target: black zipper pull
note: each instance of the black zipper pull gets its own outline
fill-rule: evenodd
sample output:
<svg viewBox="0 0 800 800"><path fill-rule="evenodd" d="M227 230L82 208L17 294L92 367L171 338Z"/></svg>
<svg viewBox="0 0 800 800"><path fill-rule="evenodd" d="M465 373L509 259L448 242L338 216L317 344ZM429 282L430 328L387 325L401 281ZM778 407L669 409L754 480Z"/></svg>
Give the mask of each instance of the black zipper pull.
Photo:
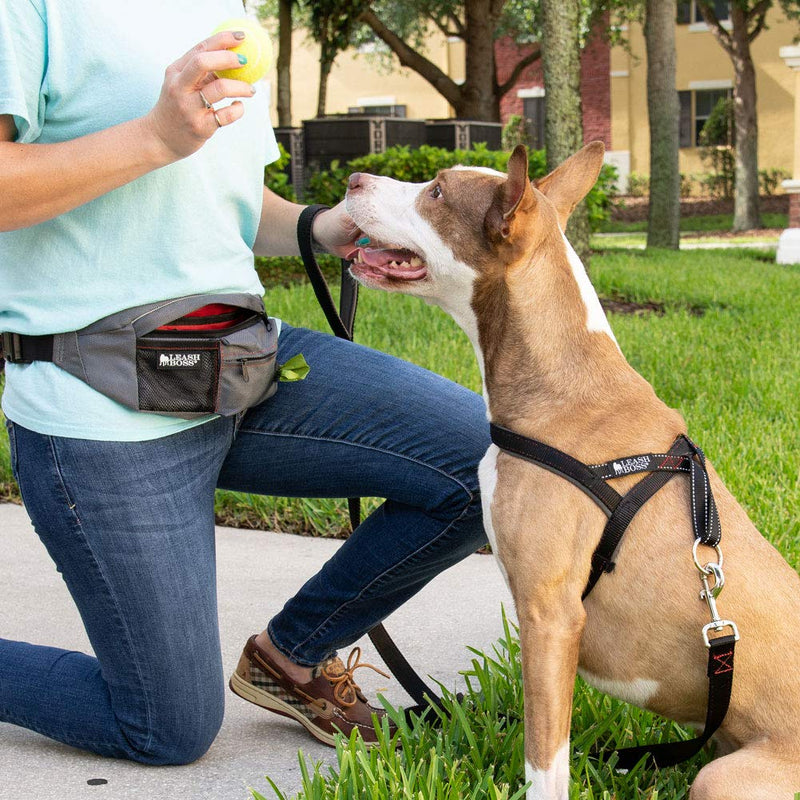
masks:
<svg viewBox="0 0 800 800"><path fill-rule="evenodd" d="M249 382L249 376L247 366L247 358L243 358L239 360L242 368L242 372L243 378L245 382Z"/></svg>

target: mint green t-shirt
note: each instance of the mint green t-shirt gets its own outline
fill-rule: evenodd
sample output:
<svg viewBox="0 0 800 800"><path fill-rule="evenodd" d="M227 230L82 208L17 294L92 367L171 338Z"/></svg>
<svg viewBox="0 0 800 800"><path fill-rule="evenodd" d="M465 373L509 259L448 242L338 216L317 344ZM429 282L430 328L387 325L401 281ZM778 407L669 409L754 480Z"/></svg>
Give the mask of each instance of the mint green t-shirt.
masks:
<svg viewBox="0 0 800 800"><path fill-rule="evenodd" d="M151 173L59 217L25 229L0 233L0 330L28 334L74 331L121 309L191 293L264 292L254 268L253 246L261 214L264 166L279 157L269 118L269 86L261 82L254 97L246 99L244 118L221 129L194 155ZM125 4L103 0L0 0L0 114L13 114L19 141L33 146L73 139L145 115L158 100L166 67L207 36L224 20L244 15L241 0L139 0ZM93 439L135 441L164 436L206 421L182 419L128 410L52 364L39 361L29 365L8 365L2 409L10 420L43 434Z"/></svg>

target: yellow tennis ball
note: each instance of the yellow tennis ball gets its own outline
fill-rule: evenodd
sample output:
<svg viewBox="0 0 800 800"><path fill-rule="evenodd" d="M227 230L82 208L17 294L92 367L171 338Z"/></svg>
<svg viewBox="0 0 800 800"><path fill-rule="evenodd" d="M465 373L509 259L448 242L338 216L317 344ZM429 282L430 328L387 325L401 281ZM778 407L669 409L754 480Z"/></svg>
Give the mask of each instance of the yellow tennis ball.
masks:
<svg viewBox="0 0 800 800"><path fill-rule="evenodd" d="M217 76L221 78L230 78L252 83L261 80L271 67L273 58L272 43L265 29L256 21L246 18L236 18L227 20L215 28L213 34L228 30L245 32L245 37L239 45L229 49L234 53L244 55L247 59L247 63L239 68L217 71Z"/></svg>

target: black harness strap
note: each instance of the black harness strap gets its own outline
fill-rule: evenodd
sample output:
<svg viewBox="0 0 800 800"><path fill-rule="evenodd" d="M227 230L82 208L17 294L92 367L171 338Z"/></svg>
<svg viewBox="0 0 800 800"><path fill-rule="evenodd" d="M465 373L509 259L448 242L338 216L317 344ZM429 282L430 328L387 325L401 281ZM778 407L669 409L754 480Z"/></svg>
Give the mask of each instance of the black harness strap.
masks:
<svg viewBox="0 0 800 800"><path fill-rule="evenodd" d="M561 476L590 496L608 517L601 539L593 554L590 575L581 600L586 598L604 572L612 572L616 563L613 559L624 533L641 507L678 472L686 473L690 478L692 523L695 538L712 548L720 543L721 535L719 517L708 479L703 451L685 435L679 435L666 454L642 454L588 466L558 449L490 423L492 442L501 449ZM674 766L697 754L722 724L728 709L731 695L736 635L710 638L707 672L709 683L708 705L704 730L698 737L685 741L636 746L617 750L617 769L630 769L646 756L650 765L658 767ZM623 496L607 485L606 480L644 472L650 473Z"/></svg>
<svg viewBox="0 0 800 800"><path fill-rule="evenodd" d="M298 243L303 262L318 301L332 330L337 337L352 341L358 301L358 284L350 274L348 262L342 258L341 271L341 285L338 311L313 251L312 227L315 216L329 207L316 204L304 208L298 219L297 230ZM407 693L413 698L417 705L405 710L407 718L413 713L419 715L432 705L442 708L441 699L420 677L407 661L383 625L379 623L369 631L369 637L384 662ZM361 523L361 498L348 498L348 509L352 531Z"/></svg>
<svg viewBox="0 0 800 800"><path fill-rule="evenodd" d="M602 476L589 466L567 454L540 441L517 434L506 428L490 423L491 439L499 448L536 464L563 477L583 491L597 503L609 517L622 499L621 495L606 483Z"/></svg>

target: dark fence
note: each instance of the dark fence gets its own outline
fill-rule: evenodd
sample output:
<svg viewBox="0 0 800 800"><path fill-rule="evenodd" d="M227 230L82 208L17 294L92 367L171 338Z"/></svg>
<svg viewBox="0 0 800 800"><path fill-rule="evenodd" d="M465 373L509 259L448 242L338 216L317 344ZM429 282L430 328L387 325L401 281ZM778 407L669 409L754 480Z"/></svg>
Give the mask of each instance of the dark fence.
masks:
<svg viewBox="0 0 800 800"><path fill-rule="evenodd" d="M364 155L383 152L389 147L405 145L415 148L426 144L447 149L470 149L474 144L484 143L491 149L501 149L501 123L448 119L426 121L389 116L361 115L349 114L304 120L301 128L279 128L275 130L277 140L291 154L291 161L287 169L291 182L298 194L302 193L307 172L327 169L334 160L344 162Z"/></svg>

